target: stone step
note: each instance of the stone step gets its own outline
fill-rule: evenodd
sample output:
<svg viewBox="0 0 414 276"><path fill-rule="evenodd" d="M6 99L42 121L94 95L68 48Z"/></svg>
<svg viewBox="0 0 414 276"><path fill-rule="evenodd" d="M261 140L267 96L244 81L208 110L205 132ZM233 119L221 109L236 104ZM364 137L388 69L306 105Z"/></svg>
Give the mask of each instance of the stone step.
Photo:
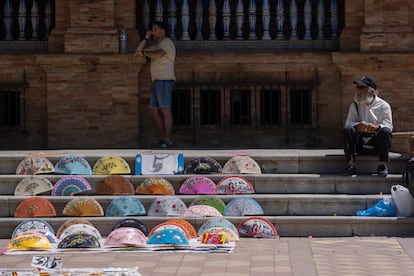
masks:
<svg viewBox="0 0 414 276"><path fill-rule="evenodd" d="M367 217L345 216L264 216L274 224L278 232L281 237L338 237L361 236L386 236L409 237L414 236L414 218L388 217ZM104 236L108 235L115 224L124 218L96 217L83 217L92 223L101 233ZM25 219L19 218L0 218L0 239L9 239L15 227ZM172 218L170 217L132 217L141 220L150 230L156 225ZM68 217L44 218L56 231L60 225L67 221ZM187 219L197 229L209 218L199 218L197 219ZM225 217L237 227L242 220L247 217Z"/></svg>
<svg viewBox="0 0 414 276"><path fill-rule="evenodd" d="M316 216L323 216L340 215L353 216L357 210L364 210L370 207L384 197L380 195L317 195L301 194L279 195L263 195L253 194L247 196L256 200L261 206L266 216L291 216L295 215ZM28 197L21 196L0 196L0 217L14 217L15 210L19 203ZM57 216L63 216L62 211L65 206L74 196L42 196L51 202L56 210ZM104 211L113 199L119 196L91 196L100 203ZM141 201L147 211L157 196L141 195L135 197ZM243 197L247 195L216 195L227 204L231 199ZM197 196L186 195L179 196L188 207L191 203Z"/></svg>
<svg viewBox="0 0 414 276"><path fill-rule="evenodd" d="M28 151L0 151L0 174L14 174L17 166L21 160L30 155L41 155L47 157L54 165L64 154L78 154L84 156L92 166L101 157L110 155L123 157L129 164L132 171L136 171L134 163L136 154L141 153L183 153L186 165L194 159L199 157L208 156L214 158L223 165L233 156L245 154L250 156L258 162L262 169L262 173L291 174L306 174L310 173L329 174L336 174L341 172L344 167L344 158L343 151L338 149L324 150L302 150L298 149L278 150L271 149L267 150L259 149L235 150L188 150L184 149L164 150L126 150L107 149L103 150L49 150L44 152ZM391 161L389 165L390 172L395 173L402 173L405 169L408 156L397 153L391 153L390 156ZM360 156L358 159L358 170L362 173L375 173L377 157L371 156Z"/></svg>
<svg viewBox="0 0 414 276"><path fill-rule="evenodd" d="M391 174L386 177L381 177L369 174L350 177L339 175L303 174L262 174L260 175L243 175L253 186L257 194L294 194L298 193L303 194L308 193L312 194L316 193L323 194L368 194L389 193L392 185L398 184L403 185L405 180L401 174ZM15 188L21 180L27 177L26 175L0 175L0 195L14 195ZM168 180L174 187L176 194L178 194L181 184L192 175L165 175L159 176ZM83 176L91 186L92 190L84 193L87 195L94 195L98 186L106 176L98 175ZM124 175L134 186L135 190L148 176ZM210 175L203 175L213 180L216 184L227 175L220 174L212 174ZM42 175L54 184L65 175Z"/></svg>

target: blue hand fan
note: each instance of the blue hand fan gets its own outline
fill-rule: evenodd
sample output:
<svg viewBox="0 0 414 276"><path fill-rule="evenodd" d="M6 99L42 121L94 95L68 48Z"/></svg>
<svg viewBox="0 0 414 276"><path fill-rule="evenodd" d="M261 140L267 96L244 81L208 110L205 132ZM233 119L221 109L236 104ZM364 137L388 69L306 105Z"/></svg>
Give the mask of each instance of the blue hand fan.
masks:
<svg viewBox="0 0 414 276"><path fill-rule="evenodd" d="M88 181L84 178L79 176L65 176L67 177L63 177L56 182L52 190L52 196L69 196L73 195L87 191L92 190L91 186Z"/></svg>
<svg viewBox="0 0 414 276"><path fill-rule="evenodd" d="M120 217L138 215L145 215L146 212L144 207L140 200L134 197L130 196L123 196L113 199L111 202L108 206L106 210L106 216L113 217Z"/></svg>

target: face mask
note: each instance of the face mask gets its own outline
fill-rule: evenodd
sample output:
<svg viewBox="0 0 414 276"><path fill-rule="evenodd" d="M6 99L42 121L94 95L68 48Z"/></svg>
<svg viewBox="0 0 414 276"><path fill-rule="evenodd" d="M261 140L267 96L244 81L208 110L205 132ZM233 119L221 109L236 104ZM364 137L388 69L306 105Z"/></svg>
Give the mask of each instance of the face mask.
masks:
<svg viewBox="0 0 414 276"><path fill-rule="evenodd" d="M362 95L357 93L356 93L354 97L354 101L358 103L359 104L367 104L367 105L373 102L374 98L374 96L367 93Z"/></svg>

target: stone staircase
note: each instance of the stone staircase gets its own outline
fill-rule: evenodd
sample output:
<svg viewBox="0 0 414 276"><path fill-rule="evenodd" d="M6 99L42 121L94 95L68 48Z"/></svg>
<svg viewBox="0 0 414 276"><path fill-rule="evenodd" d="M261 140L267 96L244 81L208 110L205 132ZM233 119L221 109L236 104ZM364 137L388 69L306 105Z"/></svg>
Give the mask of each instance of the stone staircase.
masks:
<svg viewBox="0 0 414 276"><path fill-rule="evenodd" d="M234 155L246 154L255 159L262 168L263 175L244 175L254 186L256 194L251 195L264 209L265 217L273 222L281 236L367 236L371 235L390 236L414 236L414 218L390 217L355 217L355 212L372 206L382 198L382 194L389 194L391 186L404 183L402 176L406 163L407 157L395 153L391 154L390 173L385 179L372 174L376 167L376 158L365 156L358 158L358 168L360 175L351 177L341 176L340 172L344 165L342 150L175 150L52 150L40 153L44 155L55 164L64 154L79 154L85 157L92 166L101 157L109 155L122 156L128 163L133 171L136 153L157 152L183 153L187 164L196 157L209 156L223 164ZM9 239L14 228L24 219L12 217L16 208L25 197L13 196L15 187L24 176L14 174L18 163L28 155L37 152L23 151L0 151L0 238ZM57 217L45 219L56 229L66 220L72 218L61 215L63 208L72 197L56 197L45 195L44 197L50 200L56 208ZM104 210L115 196L95 196L96 186L105 176L92 175L84 176L94 189L84 194L98 199ZM114 224L123 218L105 217L87 217L105 236L110 232ZM189 175L162 176L172 183L178 196L188 205L198 196L178 194L179 186ZM150 228L170 218L141 216L138 218ZM147 209L156 196L136 195ZM148 176L125 175L136 187ZM208 219L187 219L197 228ZM237 226L245 217L226 217ZM213 174L207 176L217 182L226 175ZM43 175L54 183L62 176L58 175ZM216 195L227 202L238 195Z"/></svg>

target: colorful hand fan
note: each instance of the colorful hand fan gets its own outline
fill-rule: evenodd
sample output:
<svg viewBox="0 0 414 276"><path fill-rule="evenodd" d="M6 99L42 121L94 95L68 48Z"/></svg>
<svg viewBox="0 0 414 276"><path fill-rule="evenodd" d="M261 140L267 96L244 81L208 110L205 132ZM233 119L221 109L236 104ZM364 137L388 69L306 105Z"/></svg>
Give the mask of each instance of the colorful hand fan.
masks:
<svg viewBox="0 0 414 276"><path fill-rule="evenodd" d="M137 228L129 227L121 227L123 228L118 228L112 231L107 237L104 243L105 246L110 247L146 247L147 239L144 233Z"/></svg>
<svg viewBox="0 0 414 276"><path fill-rule="evenodd" d="M179 192L182 194L216 194L216 184L210 179L204 176L192 176L184 181L180 188Z"/></svg>
<svg viewBox="0 0 414 276"><path fill-rule="evenodd" d="M70 219L65 221L58 229L56 233L56 235L59 239L60 238L62 234L66 229L72 225L79 224L84 224L92 226L94 225L92 223L85 219L79 218L75 218L77 219Z"/></svg>
<svg viewBox="0 0 414 276"><path fill-rule="evenodd" d="M18 234L32 230L41 230L48 231L52 233L54 233L54 229L51 227L49 223L42 219L26 219L16 226L12 234L12 238L14 237Z"/></svg>
<svg viewBox="0 0 414 276"><path fill-rule="evenodd" d="M16 170L16 174L23 175L30 175L46 173L53 173L54 171L54 167L52 163L49 160L44 157L27 157L19 163Z"/></svg>
<svg viewBox="0 0 414 276"><path fill-rule="evenodd" d="M99 202L92 198L75 198L71 200L65 205L65 206L63 210L63 214L69 216L103 216L104 214L102 207L99 203Z"/></svg>
<svg viewBox="0 0 414 276"><path fill-rule="evenodd" d="M119 175L111 175L106 177L105 177L102 182L99 183L97 187L96 194L101 195L133 195L135 194L135 190L133 184L123 176Z"/></svg>
<svg viewBox="0 0 414 276"><path fill-rule="evenodd" d="M16 187L14 193L15 196L31 196L40 194L48 192L52 190L53 188L53 184L47 179L43 177L33 176L29 176L31 177L26 177L21 180Z"/></svg>
<svg viewBox="0 0 414 276"><path fill-rule="evenodd" d="M190 235L187 231L182 225L174 223L175 222L167 222L169 221L162 223L155 226L150 232L148 236L152 236L155 232L160 230L161 229L176 229L184 233L188 240L189 238L190 240Z"/></svg>
<svg viewBox="0 0 414 276"><path fill-rule="evenodd" d="M76 175L90 175L92 174L92 170L90 165L87 160L83 157L75 154L69 154L64 156L56 163L55 168L55 173L59 174Z"/></svg>
<svg viewBox="0 0 414 276"><path fill-rule="evenodd" d="M239 197L233 199L229 202L228 202L226 206L223 214L226 216L240 216L259 215L263 215L264 213L263 209L262 208L259 203L252 198L248 197Z"/></svg>
<svg viewBox="0 0 414 276"><path fill-rule="evenodd" d="M100 233L98 229L97 229L93 226L85 224L74 224L65 229L60 236L60 239L63 239L68 236L74 234L88 234L96 237L98 240L102 238Z"/></svg>
<svg viewBox="0 0 414 276"><path fill-rule="evenodd" d="M215 227L207 229L202 233L202 236L206 234L215 235L219 234L220 235L225 235L226 239L226 242L233 241L239 241L239 236L237 232L235 232L228 228L222 227Z"/></svg>
<svg viewBox="0 0 414 276"><path fill-rule="evenodd" d="M99 241L95 236L87 234L73 234L68 236L61 240L62 241L58 244L58 248L64 249L73 248L99 248L101 247Z"/></svg>
<svg viewBox="0 0 414 276"><path fill-rule="evenodd" d="M121 217L125 216L144 215L146 214L145 208L139 199L131 196L122 196L114 199L111 202L108 206L106 210L106 216L109 217Z"/></svg>
<svg viewBox="0 0 414 276"><path fill-rule="evenodd" d="M146 227L144 223L143 224L140 220L129 218L125 219L124 219L116 223L113 228L112 231L116 229L126 227L130 227L135 228L141 231L147 236L149 232L148 228Z"/></svg>
<svg viewBox="0 0 414 276"><path fill-rule="evenodd" d="M160 196L162 197L157 197L150 206L148 210L148 216L182 216L187 209L187 208L184 202L179 198L175 196Z"/></svg>
<svg viewBox="0 0 414 276"><path fill-rule="evenodd" d="M59 239L51 232L47 230L33 229L32 230L28 230L28 231L17 234L16 237L20 235L27 234L34 234L38 233L44 236L48 239L50 243L58 243L59 241Z"/></svg>
<svg viewBox="0 0 414 276"><path fill-rule="evenodd" d="M22 234L17 236L12 239L8 246L8 250L47 250L52 248L51 244L47 238L48 237L46 237L40 233L25 233L27 234Z"/></svg>
<svg viewBox="0 0 414 276"><path fill-rule="evenodd" d="M91 186L88 181L84 178L80 176L66 176L61 178L57 181L53 187L52 191L52 195L55 196L71 196L85 191L89 191L92 190Z"/></svg>
<svg viewBox="0 0 414 276"><path fill-rule="evenodd" d="M185 174L221 174L222 172L222 168L221 164L212 158L208 157L202 157L192 160L191 163L186 167L185 172Z"/></svg>
<svg viewBox="0 0 414 276"><path fill-rule="evenodd" d="M248 156L235 156L226 162L223 168L223 173L228 174L261 174L261 169L257 162L255 160Z"/></svg>
<svg viewBox="0 0 414 276"><path fill-rule="evenodd" d="M106 156L101 158L97 161L96 162L93 167L93 174L96 175L122 174L130 174L131 172L130 166L128 164L123 158L115 156Z"/></svg>
<svg viewBox="0 0 414 276"><path fill-rule="evenodd" d="M217 187L217 194L250 194L255 192L253 187L251 183L245 178L240 176L230 176L224 178L218 182Z"/></svg>
<svg viewBox="0 0 414 276"><path fill-rule="evenodd" d="M56 216L56 211L54 207L50 201L44 198L40 197L30 197L21 202L16 208L14 215L17 218L23 218L46 217L52 217Z"/></svg>
<svg viewBox="0 0 414 276"><path fill-rule="evenodd" d="M237 233L237 228L228 220L222 217L216 217L212 218L202 224L198 231L198 236L201 236L207 229L217 227L222 227L227 228L231 230L236 233Z"/></svg>
<svg viewBox="0 0 414 276"><path fill-rule="evenodd" d="M137 187L136 192L139 194L163 195L175 195L175 192L173 187L171 183L167 180L163 178L159 177L148 177Z"/></svg>
<svg viewBox="0 0 414 276"><path fill-rule="evenodd" d="M276 229L272 223L272 222L265 218L261 217L252 217L244 219L237 228L238 232L241 236L249 237L262 238L277 238L278 234Z"/></svg>
<svg viewBox="0 0 414 276"><path fill-rule="evenodd" d="M183 219L178 218L174 218L169 220L168 219L167 224L168 222L180 225L185 229L186 229L187 233L188 233L190 238L196 238L197 236L197 232L194 227L191 223Z"/></svg>
<svg viewBox="0 0 414 276"><path fill-rule="evenodd" d="M185 217L197 218L210 217L221 217L222 215L217 209L211 206L203 205L193 205L186 210L183 215Z"/></svg>
<svg viewBox="0 0 414 276"><path fill-rule="evenodd" d="M181 231L175 228L165 228L154 232L151 236L148 237L147 244L188 244L189 242L185 234Z"/></svg>
<svg viewBox="0 0 414 276"><path fill-rule="evenodd" d="M197 205L206 205L211 206L215 208L222 214L224 211L226 205L223 200L215 196L205 195L203 195L196 198L191 202L190 206Z"/></svg>

